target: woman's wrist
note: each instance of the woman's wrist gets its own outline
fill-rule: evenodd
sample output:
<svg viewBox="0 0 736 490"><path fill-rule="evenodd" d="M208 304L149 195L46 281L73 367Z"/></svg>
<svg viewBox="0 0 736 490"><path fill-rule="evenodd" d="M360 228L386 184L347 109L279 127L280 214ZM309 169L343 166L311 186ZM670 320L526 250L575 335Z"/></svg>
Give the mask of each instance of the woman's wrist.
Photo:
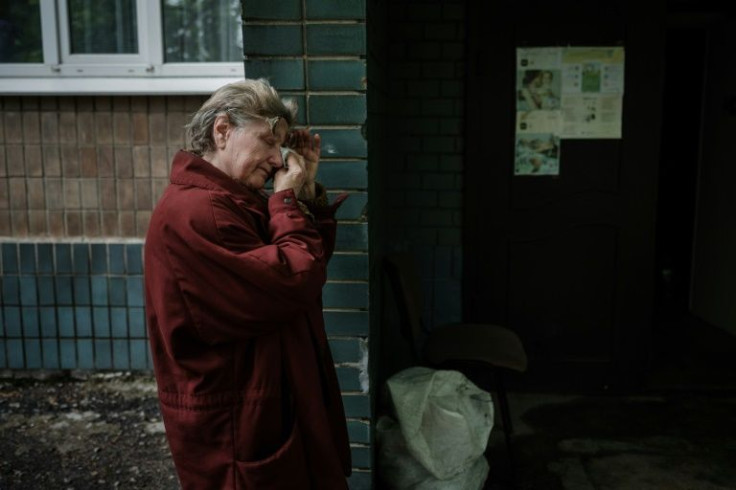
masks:
<svg viewBox="0 0 736 490"><path fill-rule="evenodd" d="M313 201L316 197L316 185L313 181L304 184L301 188L297 198L303 201Z"/></svg>

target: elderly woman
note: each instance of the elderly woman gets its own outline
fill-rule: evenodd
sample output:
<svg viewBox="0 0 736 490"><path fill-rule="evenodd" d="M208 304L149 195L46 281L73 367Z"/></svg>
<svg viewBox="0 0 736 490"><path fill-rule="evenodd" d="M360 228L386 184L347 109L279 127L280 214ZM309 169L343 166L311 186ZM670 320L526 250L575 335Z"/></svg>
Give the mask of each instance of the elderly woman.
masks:
<svg viewBox="0 0 736 490"><path fill-rule="evenodd" d="M169 184L153 213L145 245L145 287L149 335L166 433L182 489L345 489L351 465L344 411L322 317L321 292L335 239L335 212L340 200L328 207L324 189L314 181L320 157L320 137L305 130L289 131L297 111L264 80L247 80L222 87L204 103L187 126L191 149L175 154ZM262 188L271 177L274 191L268 195Z"/></svg>

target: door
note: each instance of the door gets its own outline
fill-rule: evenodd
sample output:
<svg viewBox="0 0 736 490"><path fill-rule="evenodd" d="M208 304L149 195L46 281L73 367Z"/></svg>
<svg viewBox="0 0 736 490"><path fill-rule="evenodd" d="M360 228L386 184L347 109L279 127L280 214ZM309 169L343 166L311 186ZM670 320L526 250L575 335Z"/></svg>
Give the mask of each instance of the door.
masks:
<svg viewBox="0 0 736 490"><path fill-rule="evenodd" d="M736 335L736 241L736 195L733 191L736 180L736 168L731 147L736 131L736 63L733 58L736 41L733 35L736 24L734 20L724 20L711 28L708 38L708 54L706 78L704 121L695 228L692 281L691 309L694 314L711 324Z"/></svg>
<svg viewBox="0 0 736 490"><path fill-rule="evenodd" d="M646 359L652 317L654 260L654 227L661 104L661 80L663 57L663 8L659 3L623 2L471 2L469 6L469 43L464 277L465 320L506 324L519 333L529 352L530 372L519 380L551 386L575 380L575 384L590 387L635 383ZM516 47L623 46L625 50L625 87L621 139L563 139L560 145L559 176L514 176L515 58Z"/></svg>

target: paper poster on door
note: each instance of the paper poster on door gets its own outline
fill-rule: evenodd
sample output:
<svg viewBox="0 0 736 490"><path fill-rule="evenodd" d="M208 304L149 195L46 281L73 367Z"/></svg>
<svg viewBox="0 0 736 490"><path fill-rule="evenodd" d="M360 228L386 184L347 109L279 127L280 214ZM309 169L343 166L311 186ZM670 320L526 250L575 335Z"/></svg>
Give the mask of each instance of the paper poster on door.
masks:
<svg viewBox="0 0 736 490"><path fill-rule="evenodd" d="M560 139L602 139L621 138L622 103L624 88L624 47L535 47L517 49L516 72L516 128L515 175L558 175L560 167Z"/></svg>
<svg viewBox="0 0 736 490"><path fill-rule="evenodd" d="M621 138L622 104L624 89L624 47L568 47L561 52L562 92L561 104L563 125L560 135L563 139L614 139Z"/></svg>
<svg viewBox="0 0 736 490"><path fill-rule="evenodd" d="M559 137L550 133L527 133L523 134L517 134L516 139L514 175L538 176L547 175L559 175L560 152Z"/></svg>

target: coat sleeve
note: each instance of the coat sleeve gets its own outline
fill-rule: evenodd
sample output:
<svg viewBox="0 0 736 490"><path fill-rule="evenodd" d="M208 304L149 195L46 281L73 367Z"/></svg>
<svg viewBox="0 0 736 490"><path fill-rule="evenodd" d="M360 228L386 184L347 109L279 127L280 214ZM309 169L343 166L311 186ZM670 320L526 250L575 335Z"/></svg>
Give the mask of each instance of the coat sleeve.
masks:
<svg viewBox="0 0 736 490"><path fill-rule="evenodd" d="M314 219L314 222L322 238L324 251L328 260L333 254L336 242L336 223L335 215L337 210L349 195L345 193L339 195L332 204L328 204L328 200L326 190L321 184L317 183L317 198L312 201L306 201L305 203Z"/></svg>
<svg viewBox="0 0 736 490"><path fill-rule="evenodd" d="M270 217L267 230L260 230L256 219L226 196L213 192L182 193L180 198L167 203L161 221L162 231L154 236L158 240L145 246L165 251L161 274L176 282L189 316L203 340L212 343L245 338L271 332L287 323L293 316L307 310L319 299L326 276L326 259L322 238L317 228L298 208L294 194L290 190L272 194L268 203ZM192 212L176 212L182 205Z"/></svg>

